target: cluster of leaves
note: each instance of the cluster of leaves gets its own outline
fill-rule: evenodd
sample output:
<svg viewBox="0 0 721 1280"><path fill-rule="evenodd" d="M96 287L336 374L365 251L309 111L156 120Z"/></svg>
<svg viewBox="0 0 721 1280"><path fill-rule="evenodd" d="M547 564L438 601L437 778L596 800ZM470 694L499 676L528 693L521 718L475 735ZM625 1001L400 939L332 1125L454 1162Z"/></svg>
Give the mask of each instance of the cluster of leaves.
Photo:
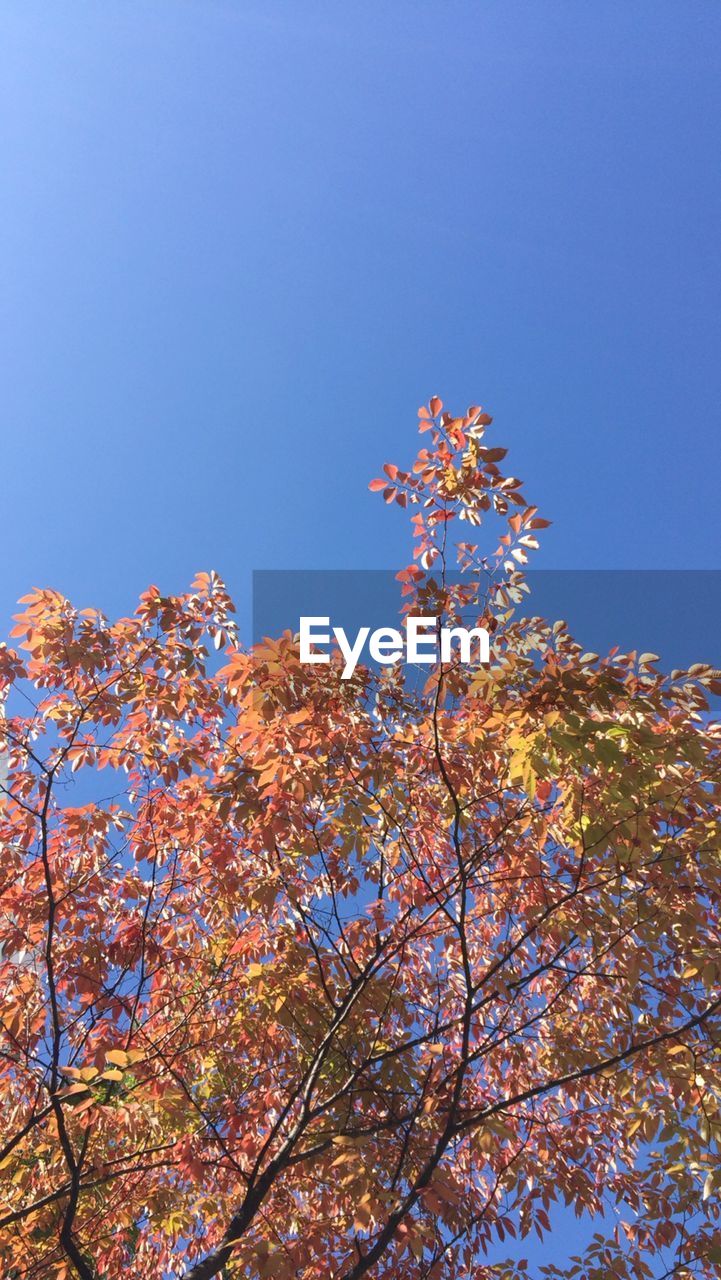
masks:
<svg viewBox="0 0 721 1280"><path fill-rule="evenodd" d="M563 625L515 617L522 565L543 523L499 467L503 451L480 444L489 419L478 407L453 419L434 398L419 418L430 439L410 473L387 467L386 499L414 507L415 559L399 576L410 609L433 602L449 619L473 605L495 629L493 663L479 670L451 662L417 691L400 666L341 680L339 664L302 666L290 634L246 652L236 643L232 603L216 574L200 574L187 594L167 598L151 587L133 617L113 623L46 590L25 597L11 647L0 648L0 686L5 702L0 935L1 1269L12 1280L144 1280L229 1278L523 1280L533 1272L515 1241L549 1234L554 1203L589 1217L612 1214L613 1228L590 1238L587 1255L545 1268L554 1277L716 1276L719 1258L721 796L718 728L709 718L705 691L718 688L708 668L664 676L650 654L584 655ZM506 524L497 552L485 559L467 542L456 549L462 580L450 582L447 526L456 516L475 526L489 513ZM213 647L226 649L219 671L210 660Z"/></svg>

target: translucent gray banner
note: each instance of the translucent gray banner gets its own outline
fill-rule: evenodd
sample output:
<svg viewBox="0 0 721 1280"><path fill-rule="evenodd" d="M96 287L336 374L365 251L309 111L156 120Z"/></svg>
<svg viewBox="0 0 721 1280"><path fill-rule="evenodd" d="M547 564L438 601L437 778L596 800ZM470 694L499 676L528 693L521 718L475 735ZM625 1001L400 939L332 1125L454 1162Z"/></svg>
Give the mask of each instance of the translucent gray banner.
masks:
<svg viewBox="0 0 721 1280"><path fill-rule="evenodd" d="M565 620L572 635L584 648L604 656L614 645L623 652L634 650L660 655L659 669L686 668L697 662L721 667L721 570L531 570L524 576L529 589L517 607L517 616L541 617L550 622ZM302 617L325 617L354 637L361 628L400 627L403 596L394 570L264 570L253 573L252 643L289 631L297 633Z"/></svg>

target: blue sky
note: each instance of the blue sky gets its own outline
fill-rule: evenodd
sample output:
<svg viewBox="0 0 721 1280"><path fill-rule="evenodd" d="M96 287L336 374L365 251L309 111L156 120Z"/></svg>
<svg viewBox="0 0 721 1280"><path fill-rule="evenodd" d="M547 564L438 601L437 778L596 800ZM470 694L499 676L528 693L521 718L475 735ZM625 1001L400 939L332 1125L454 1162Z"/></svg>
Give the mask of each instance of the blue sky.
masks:
<svg viewBox="0 0 721 1280"><path fill-rule="evenodd" d="M479 400L490 409L528 495L553 521L539 567L719 567L719 296L721 9L714 0L507 4L497 0L344 4L231 0L2 1L1 2L0 211L4 554L0 568L0 602L7 618L17 597L32 585L56 585L78 602L124 613L150 580L177 591L202 567L219 570L245 608L252 568L395 567L407 560L406 523L366 490L384 459L403 461L415 450L415 407L435 391L456 409Z"/></svg>

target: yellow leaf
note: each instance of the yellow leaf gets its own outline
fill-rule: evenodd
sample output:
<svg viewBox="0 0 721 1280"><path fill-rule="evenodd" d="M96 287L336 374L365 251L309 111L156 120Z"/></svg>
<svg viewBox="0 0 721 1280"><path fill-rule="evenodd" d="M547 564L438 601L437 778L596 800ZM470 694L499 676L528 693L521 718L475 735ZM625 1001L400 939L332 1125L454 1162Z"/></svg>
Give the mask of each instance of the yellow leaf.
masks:
<svg viewBox="0 0 721 1280"><path fill-rule="evenodd" d="M114 1064L120 1067L125 1067L128 1063L128 1052L121 1050L110 1050L105 1053L106 1061Z"/></svg>
<svg viewBox="0 0 721 1280"><path fill-rule="evenodd" d="M86 1084L79 1081L58 1091L56 1095L57 1098L62 1099L77 1095L84 1094L88 1092Z"/></svg>

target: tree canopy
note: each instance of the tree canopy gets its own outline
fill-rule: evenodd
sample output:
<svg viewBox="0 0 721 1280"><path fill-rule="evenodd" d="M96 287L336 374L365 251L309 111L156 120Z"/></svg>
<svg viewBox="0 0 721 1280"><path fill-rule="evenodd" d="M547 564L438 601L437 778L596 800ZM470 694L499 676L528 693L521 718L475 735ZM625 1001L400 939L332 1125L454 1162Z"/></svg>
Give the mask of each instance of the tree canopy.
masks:
<svg viewBox="0 0 721 1280"><path fill-rule="evenodd" d="M721 688L709 667L665 673L652 653L585 654L563 623L529 617L522 571L545 523L501 466L506 451L483 444L490 417L476 406L456 419L434 398L418 415L424 445L408 472L389 464L371 487L410 512L415 556L398 577L403 609L453 620L473 612L493 634L492 662L475 668L455 660L425 671L361 666L343 682L339 664L304 666L290 632L247 648L237 641L232 600L216 573L201 573L183 596L147 589L134 616L112 621L45 588L27 595L0 660L4 775L0 805L0 1102L0 1260L9 1280L211 1280L328 1280L525 1280L539 1271L523 1254L528 1234L543 1240L546 1277L718 1276L720 1260L718 1141L721 1132L720 735L707 699ZM554 1210L589 1218L585 1256L567 1258L562 1232L551 1234ZM452 538L460 520L468 540L482 524L486 550Z"/></svg>

